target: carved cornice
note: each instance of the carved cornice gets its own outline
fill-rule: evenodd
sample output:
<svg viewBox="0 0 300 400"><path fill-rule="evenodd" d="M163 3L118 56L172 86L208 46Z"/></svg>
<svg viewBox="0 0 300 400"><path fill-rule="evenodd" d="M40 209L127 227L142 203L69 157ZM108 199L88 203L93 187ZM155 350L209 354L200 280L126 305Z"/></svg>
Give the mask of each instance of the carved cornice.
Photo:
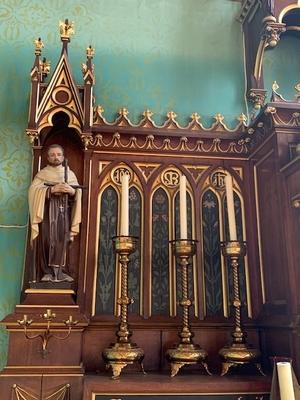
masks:
<svg viewBox="0 0 300 400"><path fill-rule="evenodd" d="M224 116L219 113L214 116L215 120L210 127L206 127L200 122L201 116L197 113L192 113L190 122L185 126L181 126L176 119L177 115L172 111L168 112L165 122L161 125L157 125L152 118L153 114L151 110L148 109L143 112L141 120L136 124L132 123L128 117L129 111L125 108L121 108L118 113L118 117L112 122L108 122L103 115L104 111L103 106L97 106L94 111L94 123L92 128L92 132L83 132L81 138L85 149L90 148L118 149L124 151L133 151L166 152L177 153L181 152L192 153L212 153L244 155L248 153L248 144L250 140L247 136L245 139L247 117L242 113L238 118L238 124L232 129L228 128L224 120Z"/></svg>
<svg viewBox="0 0 300 400"><path fill-rule="evenodd" d="M143 116L139 122L140 123L135 124L131 122L128 116L129 112L126 107L119 110L119 115L114 122L108 122L103 115L104 111L103 107L99 105L94 109L94 127L101 127L105 126L116 127L128 127L148 129L154 129L173 130L178 132L191 131L213 132L236 133L240 133L245 132L246 128L247 117L243 114L242 114L237 118L238 122L234 129L230 129L224 121L224 116L218 112L214 117L215 121L209 128L204 127L200 120L201 118L199 114L195 112L191 114L191 121L185 126L181 126L176 119L177 116L175 112L171 111L167 113L167 120L161 125L157 125L152 118L153 114L151 110L148 109L143 112Z"/></svg>

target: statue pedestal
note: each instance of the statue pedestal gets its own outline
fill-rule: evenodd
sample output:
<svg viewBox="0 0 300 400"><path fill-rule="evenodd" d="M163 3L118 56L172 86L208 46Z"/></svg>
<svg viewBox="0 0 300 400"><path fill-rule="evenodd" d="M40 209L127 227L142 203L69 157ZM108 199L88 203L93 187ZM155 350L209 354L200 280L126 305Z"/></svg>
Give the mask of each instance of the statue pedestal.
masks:
<svg viewBox="0 0 300 400"><path fill-rule="evenodd" d="M54 308L61 307L66 308L64 307L68 306L68 308L80 309L75 303L74 298L75 293L73 289L67 288L60 288L52 284L53 288L49 288L49 283L41 283L42 286L46 284L46 287L30 288L25 290L25 297L22 304L16 306L16 312L21 312L22 308L33 306L41 306L44 310L45 306L50 306L47 308L56 307Z"/></svg>

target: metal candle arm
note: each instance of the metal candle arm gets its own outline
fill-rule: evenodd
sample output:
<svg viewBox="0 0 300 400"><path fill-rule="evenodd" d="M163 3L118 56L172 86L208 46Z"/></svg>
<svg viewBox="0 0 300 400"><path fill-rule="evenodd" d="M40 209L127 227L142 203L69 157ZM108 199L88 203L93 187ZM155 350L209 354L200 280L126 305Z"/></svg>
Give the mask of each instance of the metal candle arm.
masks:
<svg viewBox="0 0 300 400"><path fill-rule="evenodd" d="M39 337L42 341L42 356L44 359L48 352L47 347L50 339L53 338L60 340L65 340L70 336L72 328L79 322L73 318L71 314L67 320L63 320L64 324L68 327L68 330L64 336L55 335L51 331L51 324L52 320L56 317L56 313L52 313L51 309L47 309L45 313L40 316L47 321L47 325L45 330L41 333L32 335L29 335L27 331L28 327L33 323L33 319L28 319L28 317L25 313L22 320L17 320L18 324L24 328L24 332L25 336L28 340L33 340Z"/></svg>

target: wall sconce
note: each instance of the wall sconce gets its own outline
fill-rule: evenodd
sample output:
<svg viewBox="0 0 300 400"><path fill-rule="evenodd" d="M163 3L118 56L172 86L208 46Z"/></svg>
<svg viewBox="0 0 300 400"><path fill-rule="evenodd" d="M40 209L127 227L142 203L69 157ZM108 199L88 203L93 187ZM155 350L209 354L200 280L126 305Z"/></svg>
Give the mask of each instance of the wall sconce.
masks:
<svg viewBox="0 0 300 400"><path fill-rule="evenodd" d="M60 340L65 340L70 336L72 328L79 322L74 320L71 314L68 319L63 321L68 329L64 336L55 335L51 331L51 325L52 321L56 318L56 314L52 312L52 309L47 309L45 313L40 316L47 322L46 327L42 333L37 334L29 335L27 331L29 326L35 322L27 317L29 316L25 314L24 315L22 320L17 320L18 324L24 328L24 332L26 339L33 340L37 338L40 338L42 342L42 357L45 358L48 352L47 347L50 339L53 338Z"/></svg>

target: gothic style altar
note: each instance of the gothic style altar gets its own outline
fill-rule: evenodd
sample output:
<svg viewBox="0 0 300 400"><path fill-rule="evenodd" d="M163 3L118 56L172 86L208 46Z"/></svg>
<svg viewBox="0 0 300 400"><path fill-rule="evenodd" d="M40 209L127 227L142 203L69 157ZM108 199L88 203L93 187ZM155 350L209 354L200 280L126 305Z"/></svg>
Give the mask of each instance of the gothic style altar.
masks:
<svg viewBox="0 0 300 400"><path fill-rule="evenodd" d="M79 181L72 188L82 194L80 230L71 238L66 251L62 275L57 272L47 280L40 279L37 269L38 252L28 239L22 295L16 310L2 321L9 332L9 350L7 364L0 376L0 391L6 399L125 399L132 400L146 396L148 400L161 397L165 399L268 399L271 386L271 356L291 357L296 374L300 375L299 296L295 296L300 278L298 269L299 249L299 150L300 100L299 89L294 101L285 100L274 83L271 101L265 103L261 64L264 50L275 45L288 26L288 19L283 22L282 6L276 5L271 16L267 3L250 19L245 5L242 14L247 56L248 94L257 111L250 122L241 114L234 128L228 128L222 114L216 114L211 127L203 126L199 114L194 111L185 127L180 125L174 112L170 110L161 126L154 122L152 110L146 109L138 122L132 123L128 109L122 107L114 121L106 121L104 110L94 97L95 71L93 63L94 48L86 47L86 60L82 65L83 84L75 83L69 59L73 23L67 20L60 23L61 55L52 73L48 61L42 57L43 42L40 38L35 41L35 59L32 69L28 127L26 132L33 148L33 177L46 165L51 145L64 149L64 183L69 183L66 175L69 165ZM74 205L69 190L65 205L66 209ZM47 182L48 195L57 182ZM259 36L256 27L262 22L263 33ZM285 0L284 7L294 2Z"/></svg>

